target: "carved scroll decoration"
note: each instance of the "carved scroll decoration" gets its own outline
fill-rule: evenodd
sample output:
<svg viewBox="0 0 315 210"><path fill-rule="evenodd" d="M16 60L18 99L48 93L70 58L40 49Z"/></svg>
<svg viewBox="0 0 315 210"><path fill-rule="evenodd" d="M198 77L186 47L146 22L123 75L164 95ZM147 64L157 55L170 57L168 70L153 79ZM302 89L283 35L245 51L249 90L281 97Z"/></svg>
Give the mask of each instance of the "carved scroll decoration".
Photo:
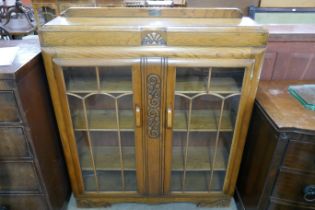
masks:
<svg viewBox="0 0 315 210"><path fill-rule="evenodd" d="M149 32L151 33L147 33L142 40L142 45L166 45L166 42L161 33L157 32Z"/></svg>
<svg viewBox="0 0 315 210"><path fill-rule="evenodd" d="M159 76L155 74L149 74L147 77L147 105L148 109L147 114L147 119L148 125L147 130L149 137L154 138L158 138L160 135L160 120L161 100L161 81Z"/></svg>

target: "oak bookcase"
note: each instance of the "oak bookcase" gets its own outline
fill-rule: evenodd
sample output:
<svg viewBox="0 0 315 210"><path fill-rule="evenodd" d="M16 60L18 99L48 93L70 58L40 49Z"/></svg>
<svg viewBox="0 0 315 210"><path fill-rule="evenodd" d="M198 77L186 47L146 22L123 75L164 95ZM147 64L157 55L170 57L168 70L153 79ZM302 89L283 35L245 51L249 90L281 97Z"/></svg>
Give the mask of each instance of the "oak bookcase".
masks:
<svg viewBox="0 0 315 210"><path fill-rule="evenodd" d="M219 206L229 204L234 190L251 112L259 78L268 33L248 18L243 18L239 10L232 9L146 8L82 8L68 10L63 17L58 17L41 28L40 37L50 88L74 194L80 206L102 206L117 202L143 202L152 203L185 201Z"/></svg>

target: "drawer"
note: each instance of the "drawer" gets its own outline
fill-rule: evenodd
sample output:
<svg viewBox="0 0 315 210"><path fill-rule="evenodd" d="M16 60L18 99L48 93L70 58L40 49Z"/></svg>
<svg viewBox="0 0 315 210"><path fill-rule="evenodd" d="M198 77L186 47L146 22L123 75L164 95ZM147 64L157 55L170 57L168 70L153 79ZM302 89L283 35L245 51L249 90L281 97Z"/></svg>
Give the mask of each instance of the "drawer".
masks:
<svg viewBox="0 0 315 210"><path fill-rule="evenodd" d="M304 189L306 186L315 185L315 174L308 174L304 173L292 172L288 170L281 170L277 179L276 182L272 195L273 197L290 201L294 201L297 202L305 204L303 205L308 205L313 206L315 205L315 201L311 202L307 202L304 198Z"/></svg>
<svg viewBox="0 0 315 210"><path fill-rule="evenodd" d="M0 91L0 123L20 122L20 117L16 100L13 91Z"/></svg>
<svg viewBox="0 0 315 210"><path fill-rule="evenodd" d="M291 140L294 141L307 142L311 143L315 143L315 136L314 134L306 133L293 132L290 132L286 133L287 137Z"/></svg>
<svg viewBox="0 0 315 210"><path fill-rule="evenodd" d="M24 132L24 129L21 127L0 127L0 159L9 158L17 158L30 157L31 155L26 139Z"/></svg>
<svg viewBox="0 0 315 210"><path fill-rule="evenodd" d="M7 195L0 195L0 207L7 207L8 210L46 210L48 209L45 201L43 196L39 195L19 195L9 194Z"/></svg>
<svg viewBox="0 0 315 210"><path fill-rule="evenodd" d="M12 80L0 80L0 90L12 90L14 87L14 81Z"/></svg>
<svg viewBox="0 0 315 210"><path fill-rule="evenodd" d="M271 202L269 206L268 205L268 210L306 210L315 209L315 206L312 207L300 205L288 204L283 203Z"/></svg>
<svg viewBox="0 0 315 210"><path fill-rule="evenodd" d="M311 171L315 172L315 143L310 143L295 141L290 141L289 145L288 146L286 154L284 158L283 165L290 168L295 169L307 171Z"/></svg>
<svg viewBox="0 0 315 210"><path fill-rule="evenodd" d="M24 191L35 192L39 192L40 188L37 175L36 174L33 163L29 162L0 162L0 192L17 191L15 192L21 191L26 192Z"/></svg>

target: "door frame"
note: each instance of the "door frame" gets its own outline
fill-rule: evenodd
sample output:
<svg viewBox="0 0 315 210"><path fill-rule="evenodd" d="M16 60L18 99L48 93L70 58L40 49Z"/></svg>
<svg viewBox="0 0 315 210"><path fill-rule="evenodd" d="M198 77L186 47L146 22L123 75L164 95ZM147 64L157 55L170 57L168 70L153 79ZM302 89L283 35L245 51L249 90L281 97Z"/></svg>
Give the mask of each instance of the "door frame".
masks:
<svg viewBox="0 0 315 210"><path fill-rule="evenodd" d="M168 71L166 77L167 82L166 103L167 109L165 114L166 118L171 115L171 118L174 119L174 101L176 77L176 68L179 67L237 67L244 68L244 74L242 86L247 88L242 88L239 103L238 114L235 122L235 126L231 145L223 187L223 193L228 195L233 196L228 185L231 181L232 177L232 171L234 167L239 167L240 161L238 150L245 145L239 142L244 142L245 136L241 134L242 120L247 116L251 116L245 111L252 108L247 102L249 96L257 90L252 88L252 81L254 78L255 59L234 59L224 58L220 59L212 58L189 59L179 58L168 58ZM165 142L165 167L164 169L165 173L163 190L163 194L186 195L207 194L216 192L212 191L203 193L197 192L172 193L170 189L171 183L172 161L172 152L173 144L172 140L173 136L173 128L172 128L174 120L170 120L170 123L166 122ZM243 129L247 129L246 125ZM169 111L171 108L171 114Z"/></svg>
<svg viewBox="0 0 315 210"><path fill-rule="evenodd" d="M111 59L107 58L99 59L55 58L52 62L53 81L51 81L51 89L57 92L58 97L53 97L54 105L58 111L56 112L58 125L62 141L65 156L72 186L75 196L88 195L94 196L102 194L111 195L115 195L124 194L134 196L144 193L145 189L144 170L143 161L144 163L144 156L142 133L142 127L143 121L140 114L140 119L136 119L137 113L142 111L142 96L141 74L140 70L139 59ZM65 66L79 67L114 66L125 66L129 64L132 68L132 80L133 102L133 107L135 119L134 118L135 148L136 180L137 182L137 192L112 191L114 192L106 191L102 191L88 192L84 190L84 183L77 149L77 145L74 132L68 100L66 93L66 89L64 80L62 67Z"/></svg>

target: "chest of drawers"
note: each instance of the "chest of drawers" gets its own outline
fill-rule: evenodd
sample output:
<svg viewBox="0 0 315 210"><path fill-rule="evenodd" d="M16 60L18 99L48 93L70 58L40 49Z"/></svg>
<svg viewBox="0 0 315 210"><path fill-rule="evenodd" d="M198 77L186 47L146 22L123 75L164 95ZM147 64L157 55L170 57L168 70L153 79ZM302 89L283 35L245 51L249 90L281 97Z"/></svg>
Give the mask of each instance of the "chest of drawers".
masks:
<svg viewBox="0 0 315 210"><path fill-rule="evenodd" d="M288 92L288 85L303 83L314 83L314 81L275 81L271 82L261 82L258 90L256 103L247 140L238 182L238 187L240 195L246 209L277 210L283 209L287 210L308 209L315 209L315 112L306 109L292 96Z"/></svg>
<svg viewBox="0 0 315 210"><path fill-rule="evenodd" d="M18 47L18 52L11 66L0 66L0 205L1 209L16 210L50 210L65 209L70 192L67 175L63 158L60 148L59 138L52 111L39 47L38 40L25 40L21 41L1 41L0 47Z"/></svg>

